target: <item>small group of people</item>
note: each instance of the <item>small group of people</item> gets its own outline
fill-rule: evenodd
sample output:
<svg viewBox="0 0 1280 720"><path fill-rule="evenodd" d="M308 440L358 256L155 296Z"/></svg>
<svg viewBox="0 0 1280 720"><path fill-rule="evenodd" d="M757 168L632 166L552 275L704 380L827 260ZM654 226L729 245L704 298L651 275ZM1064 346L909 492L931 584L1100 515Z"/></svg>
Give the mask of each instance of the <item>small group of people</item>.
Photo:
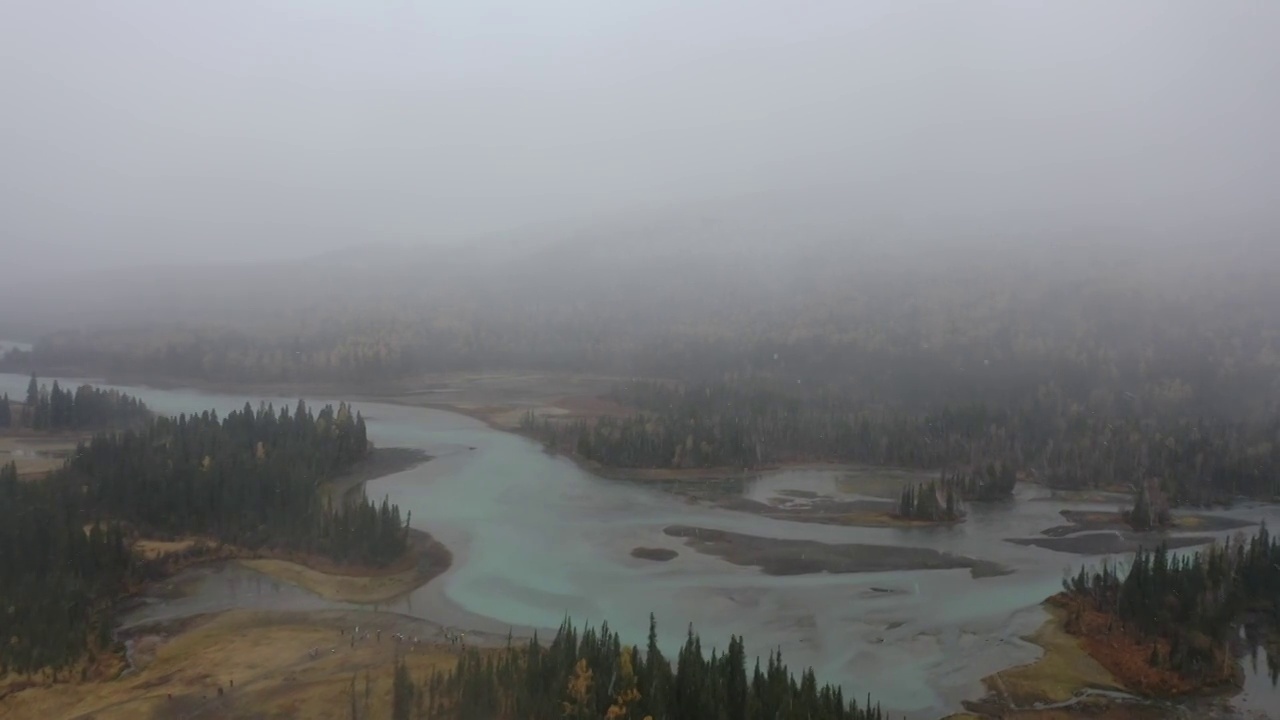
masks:
<svg viewBox="0 0 1280 720"><path fill-rule="evenodd" d="M447 628L445 631L445 636L451 646L460 647L461 649L465 649L465 639L466 633L460 631L456 633L452 632Z"/></svg>

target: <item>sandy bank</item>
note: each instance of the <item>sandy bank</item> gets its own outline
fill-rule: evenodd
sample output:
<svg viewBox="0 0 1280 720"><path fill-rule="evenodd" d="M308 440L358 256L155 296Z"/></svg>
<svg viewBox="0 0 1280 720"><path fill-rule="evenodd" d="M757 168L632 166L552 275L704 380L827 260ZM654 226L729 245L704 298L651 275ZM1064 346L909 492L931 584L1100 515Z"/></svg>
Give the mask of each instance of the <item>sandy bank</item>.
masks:
<svg viewBox="0 0 1280 720"><path fill-rule="evenodd" d="M375 447L368 455L354 466L349 472L326 483L322 489L329 499L335 502L362 487L364 483L385 476L405 471L431 460L431 456L419 449L394 447L386 448Z"/></svg>
<svg viewBox="0 0 1280 720"><path fill-rule="evenodd" d="M718 557L736 565L756 566L769 575L794 575L820 573L847 573L968 568L972 577L979 578L1007 574L1011 571L997 563L944 553L932 549L868 544L830 544L814 541L769 538L689 526L673 525L664 529L665 535L684 539L687 546L701 553Z"/></svg>
<svg viewBox="0 0 1280 720"><path fill-rule="evenodd" d="M365 604L385 602L410 592L447 570L452 563L452 553L425 531L410 529L408 551L394 562L382 567L341 564L321 555L269 548L251 549L221 544L210 538L194 537L170 538L138 538L133 545L134 553L158 564L161 575L170 576L187 567L207 562L235 560L257 571L301 587L329 600ZM400 448L378 448L347 474L321 488L332 500L357 490L365 481L407 469L428 460L429 456L419 450Z"/></svg>
<svg viewBox="0 0 1280 720"><path fill-rule="evenodd" d="M452 562L452 554L445 546L423 531L410 530L411 548L404 559L386 568L366 568L329 565L320 570L314 562L285 560L277 558L252 558L238 560L241 564L280 580L297 585L329 600L362 604L382 603L404 595L425 584L448 569Z"/></svg>
<svg viewBox="0 0 1280 720"><path fill-rule="evenodd" d="M1024 720L1054 720L1085 717L1107 720L1152 720L1169 717L1169 708L1134 696L1129 688L1091 654L1080 638L1067 632L1065 627L1068 611L1062 607L1048 602L1044 606L1050 616L1032 635L1022 638L1043 649L1043 655L1034 662L995 673L982 680L987 693L981 700L964 702L966 713L949 716L946 720L977 718L994 718Z"/></svg>

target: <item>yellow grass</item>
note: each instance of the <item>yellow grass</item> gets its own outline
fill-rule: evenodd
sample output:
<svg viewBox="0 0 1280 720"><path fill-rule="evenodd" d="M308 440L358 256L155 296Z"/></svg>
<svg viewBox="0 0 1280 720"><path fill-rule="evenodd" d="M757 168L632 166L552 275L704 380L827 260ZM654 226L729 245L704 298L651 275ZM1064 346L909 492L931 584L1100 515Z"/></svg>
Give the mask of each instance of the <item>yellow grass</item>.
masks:
<svg viewBox="0 0 1280 720"><path fill-rule="evenodd" d="M79 438L62 436L35 436L27 434L7 434L0 435L0 465L15 462L20 479L37 479L61 467L64 462L64 456L72 452L76 449Z"/></svg>
<svg viewBox="0 0 1280 720"><path fill-rule="evenodd" d="M356 603L375 603L388 601L409 592L422 584L423 578L415 567L392 575L368 577L328 574L291 562L274 559L245 559L238 562L254 570L302 587L329 600Z"/></svg>
<svg viewBox="0 0 1280 720"><path fill-rule="evenodd" d="M119 680L29 688L0 701L0 716L10 720L38 719L97 720L184 717L251 717L348 718L350 713L349 684L354 673L360 675L356 685L362 717L390 717L392 675L397 650L403 655L414 679L419 681L433 669L451 668L457 656L444 647L423 645L415 652L405 652L406 646L391 642L389 625L381 642L366 641L349 647L349 637L339 636L339 628L353 625L336 614L280 613L233 611L218 615L166 642L160 640L153 656L140 671ZM364 677L367 670L372 685L367 712L364 706ZM309 651L321 647L319 658L311 659Z"/></svg>
<svg viewBox="0 0 1280 720"><path fill-rule="evenodd" d="M178 552L191 548L196 542L192 539L187 539L172 541L167 541L143 539L138 539L133 546L134 552L147 559L153 559L171 553Z"/></svg>
<svg viewBox="0 0 1280 720"><path fill-rule="evenodd" d="M1034 633L1025 639L1043 648L1044 655L1032 663L996 673L983 679L984 684L993 695L1022 707L1037 703L1054 703L1071 699L1078 691L1088 688L1124 691L1124 687L1103 667L1084 651L1077 638L1064 631L1065 610L1050 606L1048 610L1052 616Z"/></svg>

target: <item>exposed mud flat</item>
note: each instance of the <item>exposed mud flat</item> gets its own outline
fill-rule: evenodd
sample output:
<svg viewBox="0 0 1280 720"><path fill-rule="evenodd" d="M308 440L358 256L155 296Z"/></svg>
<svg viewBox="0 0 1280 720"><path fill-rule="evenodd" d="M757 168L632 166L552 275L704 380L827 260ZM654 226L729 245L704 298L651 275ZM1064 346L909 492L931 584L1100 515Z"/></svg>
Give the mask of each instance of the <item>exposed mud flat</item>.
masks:
<svg viewBox="0 0 1280 720"><path fill-rule="evenodd" d="M736 565L758 567L768 575L795 575L821 573L848 573L967 568L975 579L1008 574L1009 570L997 563L954 555L926 548L863 544L831 544L808 540L777 539L674 524L664 529L666 535L684 539L688 546L701 553L716 556Z"/></svg>
<svg viewBox="0 0 1280 720"><path fill-rule="evenodd" d="M1120 513L1095 512L1074 510L1063 510L1059 513L1071 524L1052 527L1041 532L1044 536L1059 538L1083 532L1108 530L1132 533L1132 529ZM1256 523L1239 519L1207 514L1179 514L1174 516L1171 530L1192 530L1202 532L1219 532L1255 526ZM1149 536L1153 533L1142 533Z"/></svg>
<svg viewBox="0 0 1280 720"><path fill-rule="evenodd" d="M666 562L678 557L678 552L667 548L636 547L630 552L631 556L636 558L659 562Z"/></svg>
<svg viewBox="0 0 1280 720"><path fill-rule="evenodd" d="M865 527L908 527L941 524L900 518L893 514L896 506L892 503L869 500L839 500L823 496L800 505L773 504L742 497L722 500L714 503L719 508L750 513L771 519L820 524Z"/></svg>
<svg viewBox="0 0 1280 720"><path fill-rule="evenodd" d="M1019 538L1006 538L1007 542L1027 546L1032 546L1059 552L1081 555L1097 555L1131 553L1143 547L1153 548L1163 542L1170 550L1205 545L1216 540L1211 536L1163 536L1152 533L1139 533L1114 531L1077 534L1063 537Z"/></svg>

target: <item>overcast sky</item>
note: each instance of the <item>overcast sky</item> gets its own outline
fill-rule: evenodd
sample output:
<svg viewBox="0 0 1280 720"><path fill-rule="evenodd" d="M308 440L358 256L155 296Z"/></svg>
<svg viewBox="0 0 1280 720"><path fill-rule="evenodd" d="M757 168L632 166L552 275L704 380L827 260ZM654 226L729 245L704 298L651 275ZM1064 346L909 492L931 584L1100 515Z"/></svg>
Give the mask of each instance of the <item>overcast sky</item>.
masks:
<svg viewBox="0 0 1280 720"><path fill-rule="evenodd" d="M70 266L282 257L372 242L425 242L550 220L772 188L835 185L860 203L938 222L1062 211L1201 221L1215 217L1274 231L1280 174L1280 3L1187 1L925 2L862 0L856 2L519 0L434 2L339 0L176 2L172 0L6 0L0 8L0 240L10 272L57 262Z"/></svg>

